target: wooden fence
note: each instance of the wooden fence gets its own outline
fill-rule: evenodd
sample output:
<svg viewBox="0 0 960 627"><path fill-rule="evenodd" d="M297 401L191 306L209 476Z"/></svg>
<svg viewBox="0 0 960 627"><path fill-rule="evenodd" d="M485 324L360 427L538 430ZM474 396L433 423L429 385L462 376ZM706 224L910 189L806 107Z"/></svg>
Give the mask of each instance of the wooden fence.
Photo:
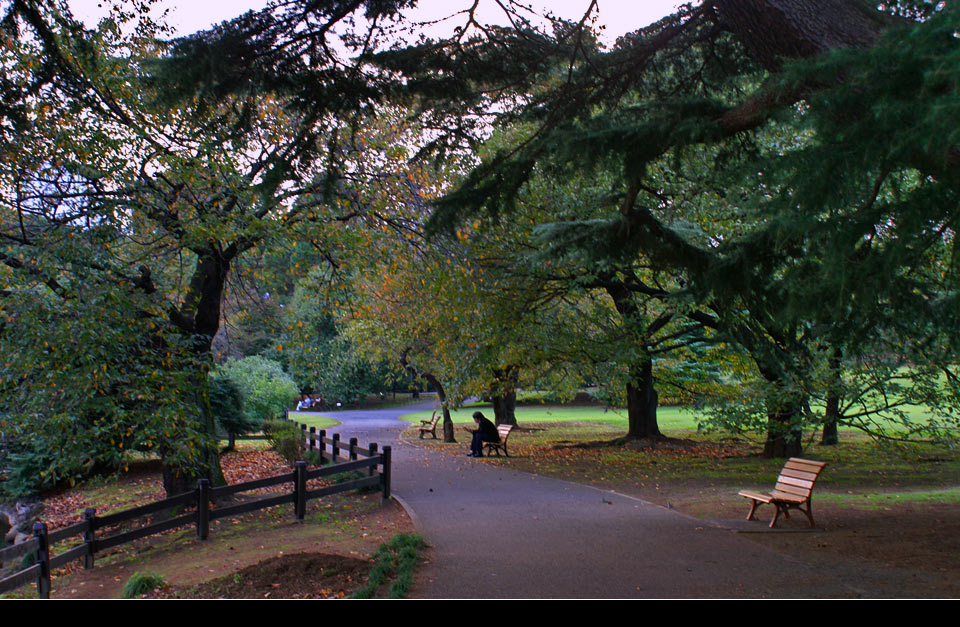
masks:
<svg viewBox="0 0 960 627"><path fill-rule="evenodd" d="M110 548L152 535L184 526L195 526L198 537L202 540L208 539L210 521L292 502L296 520L304 521L307 501L329 495L378 486L385 501L390 498L391 469L391 446L385 446L381 452L375 442L364 448L359 446L355 437L344 444L337 433L328 438L324 430L318 430L301 425L307 449L317 454L321 465L310 470L304 461L297 461L293 472L233 485L212 487L207 479L200 479L195 490L128 510L98 517L94 508L86 509L83 521L49 533L45 523L36 522L32 539L14 546L0 549L0 566L32 553L36 557L33 564L0 580L0 593L7 592L36 580L39 598L50 598L50 571L75 560L82 560L84 569L93 568L95 555ZM211 502L227 496L292 483L292 489L267 497L225 507L211 508ZM195 510L162 519L128 531L104 532L105 528L176 508L180 511L195 505ZM307 484L311 480L352 471L365 471L368 476L310 490ZM55 544L82 535L80 544L54 555L52 549Z"/></svg>

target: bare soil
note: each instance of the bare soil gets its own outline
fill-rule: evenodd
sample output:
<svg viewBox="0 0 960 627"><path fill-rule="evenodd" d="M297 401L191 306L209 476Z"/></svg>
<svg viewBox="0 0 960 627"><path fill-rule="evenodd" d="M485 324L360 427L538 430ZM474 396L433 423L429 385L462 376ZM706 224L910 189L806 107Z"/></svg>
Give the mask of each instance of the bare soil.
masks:
<svg viewBox="0 0 960 627"><path fill-rule="evenodd" d="M380 545L399 533L416 533L406 513L395 501L382 506L379 494L334 496L310 505L305 523L296 522L290 507L278 507L212 523L209 539L201 542L190 529L144 539L118 548L117 552L101 557L93 570L54 573L51 598L120 598L123 584L136 572L162 575L167 585L151 594L154 598L343 598L364 584L371 565L370 557Z"/></svg>

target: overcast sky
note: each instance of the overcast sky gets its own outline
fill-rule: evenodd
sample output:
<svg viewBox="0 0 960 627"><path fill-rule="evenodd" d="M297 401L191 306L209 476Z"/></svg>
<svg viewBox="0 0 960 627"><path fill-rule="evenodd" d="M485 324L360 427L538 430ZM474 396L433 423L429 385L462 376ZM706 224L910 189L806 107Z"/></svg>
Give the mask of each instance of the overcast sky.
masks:
<svg viewBox="0 0 960 627"><path fill-rule="evenodd" d="M215 23L232 18L249 10L262 8L267 0L161 0L157 5L170 9L168 23L182 35L204 29ZM646 25L673 11L679 0L599 0L600 14L598 23L606 26L604 40L610 43L618 36ZM546 8L558 16L579 20L589 4L589 0L532 0L528 3L540 10ZM437 19L467 5L469 0L420 0L417 12L418 19L427 20ZM92 26L107 12L110 0L67 0L74 14ZM497 11L492 0L484 0L488 7L483 19L496 19Z"/></svg>

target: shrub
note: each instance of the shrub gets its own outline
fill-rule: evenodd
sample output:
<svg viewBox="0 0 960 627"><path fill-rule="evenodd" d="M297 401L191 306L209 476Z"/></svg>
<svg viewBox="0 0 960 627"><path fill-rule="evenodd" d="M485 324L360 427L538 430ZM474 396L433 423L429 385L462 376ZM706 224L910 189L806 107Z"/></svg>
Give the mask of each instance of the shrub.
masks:
<svg viewBox="0 0 960 627"><path fill-rule="evenodd" d="M161 586L165 585L165 581L163 575L135 572L126 582L122 589L122 597L126 599L136 598Z"/></svg>
<svg viewBox="0 0 960 627"><path fill-rule="evenodd" d="M222 431L231 436L235 436L257 431L261 423L245 411L245 398L239 384L229 377L215 373L210 377L209 386L209 397L211 410Z"/></svg>
<svg viewBox="0 0 960 627"><path fill-rule="evenodd" d="M243 395L245 412L251 420L259 422L272 419L294 404L300 392L296 384L284 370L280 363L260 356L254 356L228 362L218 369L218 375L227 377L236 383Z"/></svg>
<svg viewBox="0 0 960 627"><path fill-rule="evenodd" d="M294 422L279 420L271 420L263 423L263 431L271 445L283 458L291 464L303 458L303 445L301 429Z"/></svg>

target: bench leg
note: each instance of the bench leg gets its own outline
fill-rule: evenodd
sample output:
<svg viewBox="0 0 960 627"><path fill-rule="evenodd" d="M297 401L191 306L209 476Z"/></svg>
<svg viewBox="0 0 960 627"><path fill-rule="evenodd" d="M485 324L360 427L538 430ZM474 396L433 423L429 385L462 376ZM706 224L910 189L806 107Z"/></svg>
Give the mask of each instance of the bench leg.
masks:
<svg viewBox="0 0 960 627"><path fill-rule="evenodd" d="M781 513L786 514L786 508L782 506L778 503L773 503L776 510L773 518L768 528L774 528L777 521Z"/></svg>
<svg viewBox="0 0 960 627"><path fill-rule="evenodd" d="M757 508L762 502L756 500L752 500L751 509L746 519L751 521L755 520L754 515Z"/></svg>
<svg viewBox="0 0 960 627"><path fill-rule="evenodd" d="M802 507L798 507L807 517L810 524L810 528L815 528L815 524L812 515L812 504L809 500L806 505L806 510Z"/></svg>

